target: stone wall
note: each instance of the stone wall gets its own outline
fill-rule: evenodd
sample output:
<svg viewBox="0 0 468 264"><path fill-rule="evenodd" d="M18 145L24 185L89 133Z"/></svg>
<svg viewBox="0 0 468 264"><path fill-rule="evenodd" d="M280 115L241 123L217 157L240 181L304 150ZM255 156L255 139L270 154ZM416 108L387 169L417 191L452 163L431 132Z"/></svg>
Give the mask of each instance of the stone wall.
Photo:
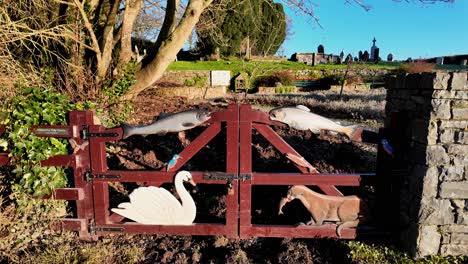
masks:
<svg viewBox="0 0 468 264"><path fill-rule="evenodd" d="M395 219L402 243L413 255L422 256L435 254L450 255L468 255L468 92L467 72L441 72L401 75L387 79L386 127L390 141L395 149L395 157L385 164L385 176L394 190L391 199L398 204L398 219Z"/></svg>
<svg viewBox="0 0 468 264"><path fill-rule="evenodd" d="M193 80L193 78L197 76L201 76L206 79L206 81L205 85L208 86L210 85L210 71L208 70L185 70L181 71L166 71L163 76L155 85L157 87L161 86L166 87L171 85L174 87L178 87L185 86L185 82L188 81Z"/></svg>
<svg viewBox="0 0 468 264"><path fill-rule="evenodd" d="M221 86L211 87L210 85L211 71L207 70L185 70L183 71L166 71L161 79L154 85L155 93L162 96L179 96L188 98L189 100L194 99L198 99L205 98L203 99L224 97L226 94L227 86ZM203 79L203 83L190 86L186 85L194 82L195 78Z"/></svg>

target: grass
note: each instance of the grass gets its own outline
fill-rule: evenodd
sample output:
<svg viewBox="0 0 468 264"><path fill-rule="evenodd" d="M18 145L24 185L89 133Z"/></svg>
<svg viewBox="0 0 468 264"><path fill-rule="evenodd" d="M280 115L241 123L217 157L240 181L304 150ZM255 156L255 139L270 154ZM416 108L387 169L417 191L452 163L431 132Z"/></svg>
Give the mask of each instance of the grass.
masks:
<svg viewBox="0 0 468 264"><path fill-rule="evenodd" d="M345 120L351 120L355 122L365 123L374 128L383 125L386 93L386 89L345 89L342 98L339 97L339 90L333 89L328 90L319 90L305 93L291 94L273 94L269 95L253 94L249 94L244 100L248 104L264 106L267 112L274 107L289 105L304 105L311 109L312 112L331 118Z"/></svg>
<svg viewBox="0 0 468 264"><path fill-rule="evenodd" d="M255 62L251 61L247 62L239 60L223 60L219 61L179 61L171 63L168 70L229 70L233 75L237 75L239 72L248 70L259 65L258 67L260 71L265 70L302 70L306 69L315 70L323 70L346 69L346 64L342 64L338 65L334 64L321 64L316 66L312 66L302 63L289 61L279 62ZM395 69L399 66L399 62L384 62L379 64L367 64L366 66L370 69L389 69L387 70Z"/></svg>

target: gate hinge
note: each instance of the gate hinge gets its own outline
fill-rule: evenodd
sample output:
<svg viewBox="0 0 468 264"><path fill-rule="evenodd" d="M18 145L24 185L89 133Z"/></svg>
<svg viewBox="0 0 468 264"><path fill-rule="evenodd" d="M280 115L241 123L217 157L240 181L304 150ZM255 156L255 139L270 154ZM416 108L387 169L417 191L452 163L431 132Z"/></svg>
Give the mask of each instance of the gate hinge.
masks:
<svg viewBox="0 0 468 264"><path fill-rule="evenodd" d="M81 131L81 139L84 140L88 140L89 138L96 137L117 137L120 135L117 133L102 132L94 133L90 133L89 131L89 127L86 125L84 125L82 130Z"/></svg>
<svg viewBox="0 0 468 264"><path fill-rule="evenodd" d="M89 224L89 232L92 236L96 235L96 232L124 232L124 228L120 227L96 227L94 223L90 223L92 224Z"/></svg>
<svg viewBox="0 0 468 264"><path fill-rule="evenodd" d="M84 178L86 182L89 182L95 179L120 179L121 177L121 175L117 174L92 174L90 170L86 170L84 174Z"/></svg>
<svg viewBox="0 0 468 264"><path fill-rule="evenodd" d="M203 175L203 179L208 180L226 180L230 181L235 180L243 180L241 181L247 180L251 180L252 175L249 173L234 174L224 173L208 173Z"/></svg>

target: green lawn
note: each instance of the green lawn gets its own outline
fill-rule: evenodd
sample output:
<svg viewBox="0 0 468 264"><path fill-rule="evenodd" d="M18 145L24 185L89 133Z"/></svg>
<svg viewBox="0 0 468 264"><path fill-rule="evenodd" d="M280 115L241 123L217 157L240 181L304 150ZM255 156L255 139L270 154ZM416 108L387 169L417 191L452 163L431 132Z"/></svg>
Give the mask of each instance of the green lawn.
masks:
<svg viewBox="0 0 468 264"><path fill-rule="evenodd" d="M247 62L239 60L222 60L220 61L179 61L171 63L168 70L230 70L235 75L242 71L250 70L257 66L259 71L268 69L269 70L294 70L311 69L315 70L338 69L345 69L347 65L343 64L339 65L331 64L321 64L316 66L312 66L301 63L288 61L282 62L253 62L251 61ZM385 62L378 64L367 64L368 67L372 69L395 69L399 66L399 62Z"/></svg>

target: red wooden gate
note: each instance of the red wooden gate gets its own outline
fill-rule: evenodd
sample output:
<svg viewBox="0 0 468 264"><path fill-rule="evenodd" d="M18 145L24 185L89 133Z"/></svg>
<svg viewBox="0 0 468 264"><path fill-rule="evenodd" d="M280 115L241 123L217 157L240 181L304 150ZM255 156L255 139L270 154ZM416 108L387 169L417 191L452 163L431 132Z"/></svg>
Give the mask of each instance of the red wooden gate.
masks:
<svg viewBox="0 0 468 264"><path fill-rule="evenodd" d="M74 187L54 190L53 199L76 200L76 218L66 218L61 221L64 229L78 231L81 239L91 239L110 233L170 234L181 235L221 235L244 238L255 237L336 237L336 225L330 224L318 226L255 225L251 223L252 211L252 187L256 185L316 185L327 195L344 195L334 186L360 186L364 184L372 184L375 174L344 174L310 173L303 167L297 166L299 173L265 173L252 171L252 131L255 130L266 139L281 153L299 154L272 129L270 125L284 125L277 122L271 121L266 113L252 109L250 105L229 105L227 109L213 114L206 129L180 153L176 164L167 171L137 171L109 170L107 166L105 147L105 142L121 140L123 132L121 128L108 129L94 124L92 112L74 111L69 113L69 126L38 126L31 128L37 136L70 138L81 144L90 141L83 149L74 154L56 156L42 162L42 166L67 166L73 169ZM122 222L124 218L116 214L110 214L108 182L138 182L157 186L167 182L172 182L175 174L201 149L222 130L222 122L226 125L226 170L222 172L209 172L191 171L196 183L219 184L229 184L226 196L226 210L225 223L198 223L188 226L174 226L146 225L133 222ZM344 228L341 238L349 239L356 237L356 229Z"/></svg>

